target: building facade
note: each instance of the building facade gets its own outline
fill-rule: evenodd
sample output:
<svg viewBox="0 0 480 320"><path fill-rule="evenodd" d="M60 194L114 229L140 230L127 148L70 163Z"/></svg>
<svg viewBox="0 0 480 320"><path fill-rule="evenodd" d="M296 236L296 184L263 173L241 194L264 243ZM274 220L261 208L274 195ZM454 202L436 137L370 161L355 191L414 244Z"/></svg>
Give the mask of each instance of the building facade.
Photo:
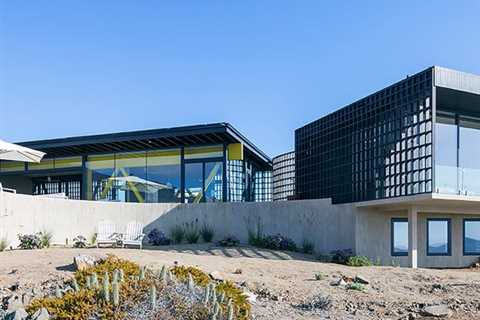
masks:
<svg viewBox="0 0 480 320"><path fill-rule="evenodd" d="M225 123L162 129L26 142L18 144L46 152L45 158L39 164L1 161L0 166L0 181L4 187L16 189L20 193L36 195L55 194L63 194L71 199L147 203L179 202L184 203L242 201L272 201L272 161L260 150L229 124Z"/></svg>
<svg viewBox="0 0 480 320"><path fill-rule="evenodd" d="M480 253L480 154L478 146L480 139L480 76L439 67L431 67L295 130L296 199L311 199L330 198L333 204L354 204L357 209L356 248L357 254L394 261L400 265L446 267L461 267L479 259Z"/></svg>
<svg viewBox="0 0 480 320"><path fill-rule="evenodd" d="M291 151L277 156L272 159L273 165L273 201L281 201L290 200L294 198L295 192L295 152Z"/></svg>

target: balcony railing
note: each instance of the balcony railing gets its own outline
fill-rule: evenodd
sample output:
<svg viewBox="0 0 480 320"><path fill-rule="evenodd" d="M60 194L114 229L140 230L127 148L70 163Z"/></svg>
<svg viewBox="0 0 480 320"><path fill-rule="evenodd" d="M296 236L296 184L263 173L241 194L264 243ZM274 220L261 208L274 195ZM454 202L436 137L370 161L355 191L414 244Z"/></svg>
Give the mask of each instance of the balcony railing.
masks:
<svg viewBox="0 0 480 320"><path fill-rule="evenodd" d="M480 196L480 169L464 168L458 167L437 165L435 168L435 192L443 194L451 194L473 196Z"/></svg>

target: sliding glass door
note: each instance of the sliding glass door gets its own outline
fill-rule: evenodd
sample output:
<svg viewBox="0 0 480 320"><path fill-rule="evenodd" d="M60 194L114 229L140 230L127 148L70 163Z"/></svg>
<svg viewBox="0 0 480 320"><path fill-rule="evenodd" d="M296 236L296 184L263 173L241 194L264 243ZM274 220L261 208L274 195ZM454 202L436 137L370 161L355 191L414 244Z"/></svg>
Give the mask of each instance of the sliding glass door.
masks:
<svg viewBox="0 0 480 320"><path fill-rule="evenodd" d="M185 202L188 203L211 202L217 202L222 201L223 195L223 162L219 161L209 161L195 160L197 161L185 163Z"/></svg>

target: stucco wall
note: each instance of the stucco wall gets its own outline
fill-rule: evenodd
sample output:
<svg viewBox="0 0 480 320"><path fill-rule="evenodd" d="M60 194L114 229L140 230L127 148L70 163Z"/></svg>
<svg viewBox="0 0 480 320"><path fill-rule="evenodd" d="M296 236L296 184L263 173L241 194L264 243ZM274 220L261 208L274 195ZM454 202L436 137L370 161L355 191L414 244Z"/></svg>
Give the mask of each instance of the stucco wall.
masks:
<svg viewBox="0 0 480 320"><path fill-rule="evenodd" d="M463 256L463 219L468 218L478 218L479 216L456 214L426 213L418 212L418 267L441 267L439 268L451 267L455 268L468 266L478 260L479 256ZM365 255L373 259L380 259L381 263L387 265L393 264L403 266L409 266L408 257L391 257L391 218L407 218L407 212L390 212L370 211L363 209L358 211L357 215L356 232L356 252L360 255ZM452 252L451 256L427 256L427 218L451 218L451 244Z"/></svg>
<svg viewBox="0 0 480 320"><path fill-rule="evenodd" d="M256 224L259 218L266 234L280 233L292 238L299 246L304 239L314 242L317 253L338 249L355 248L355 208L351 205L332 205L330 200L315 200L256 203L215 203L193 204L148 204L99 202L40 198L18 194L10 194L3 192L0 196L0 231L15 246L17 242L17 233L28 234L44 230L53 231L53 242L64 244L67 238L70 242L74 237L81 234L88 238L95 233L96 226L100 220L108 219L116 223L121 233L127 222L134 220L144 223L146 234L151 229L156 227L168 234L171 227L180 223L197 220L201 226L205 222L214 227L217 239L229 235L234 235L244 242L247 242L247 224Z"/></svg>

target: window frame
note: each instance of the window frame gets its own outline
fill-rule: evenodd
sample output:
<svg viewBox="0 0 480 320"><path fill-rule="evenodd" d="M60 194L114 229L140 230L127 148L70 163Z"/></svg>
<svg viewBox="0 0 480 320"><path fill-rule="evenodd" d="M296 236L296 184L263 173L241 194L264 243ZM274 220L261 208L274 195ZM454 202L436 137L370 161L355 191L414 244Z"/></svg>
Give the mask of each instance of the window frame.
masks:
<svg viewBox="0 0 480 320"><path fill-rule="evenodd" d="M463 256L480 256L480 251L476 253L471 252L467 252L465 248L465 243L466 227L466 223L469 222L480 222L480 218L464 218L463 221L462 243L463 249L462 247L463 252Z"/></svg>
<svg viewBox="0 0 480 320"><path fill-rule="evenodd" d="M395 237L394 228L394 224L397 222L407 222L407 227L408 225L408 218L391 218L391 234L390 238L391 250L391 256L397 257L404 256L408 256L408 251L409 253L408 246L406 252L395 252L394 247L394 235ZM407 234L407 241L409 240L408 237L408 231Z"/></svg>
<svg viewBox="0 0 480 320"><path fill-rule="evenodd" d="M451 240L452 242L451 229L451 219L449 218L427 218L426 223L426 255L429 256L451 256L452 254L452 247ZM432 222L436 222L440 221L447 222L447 252L445 253L433 253L429 251L429 222Z"/></svg>

